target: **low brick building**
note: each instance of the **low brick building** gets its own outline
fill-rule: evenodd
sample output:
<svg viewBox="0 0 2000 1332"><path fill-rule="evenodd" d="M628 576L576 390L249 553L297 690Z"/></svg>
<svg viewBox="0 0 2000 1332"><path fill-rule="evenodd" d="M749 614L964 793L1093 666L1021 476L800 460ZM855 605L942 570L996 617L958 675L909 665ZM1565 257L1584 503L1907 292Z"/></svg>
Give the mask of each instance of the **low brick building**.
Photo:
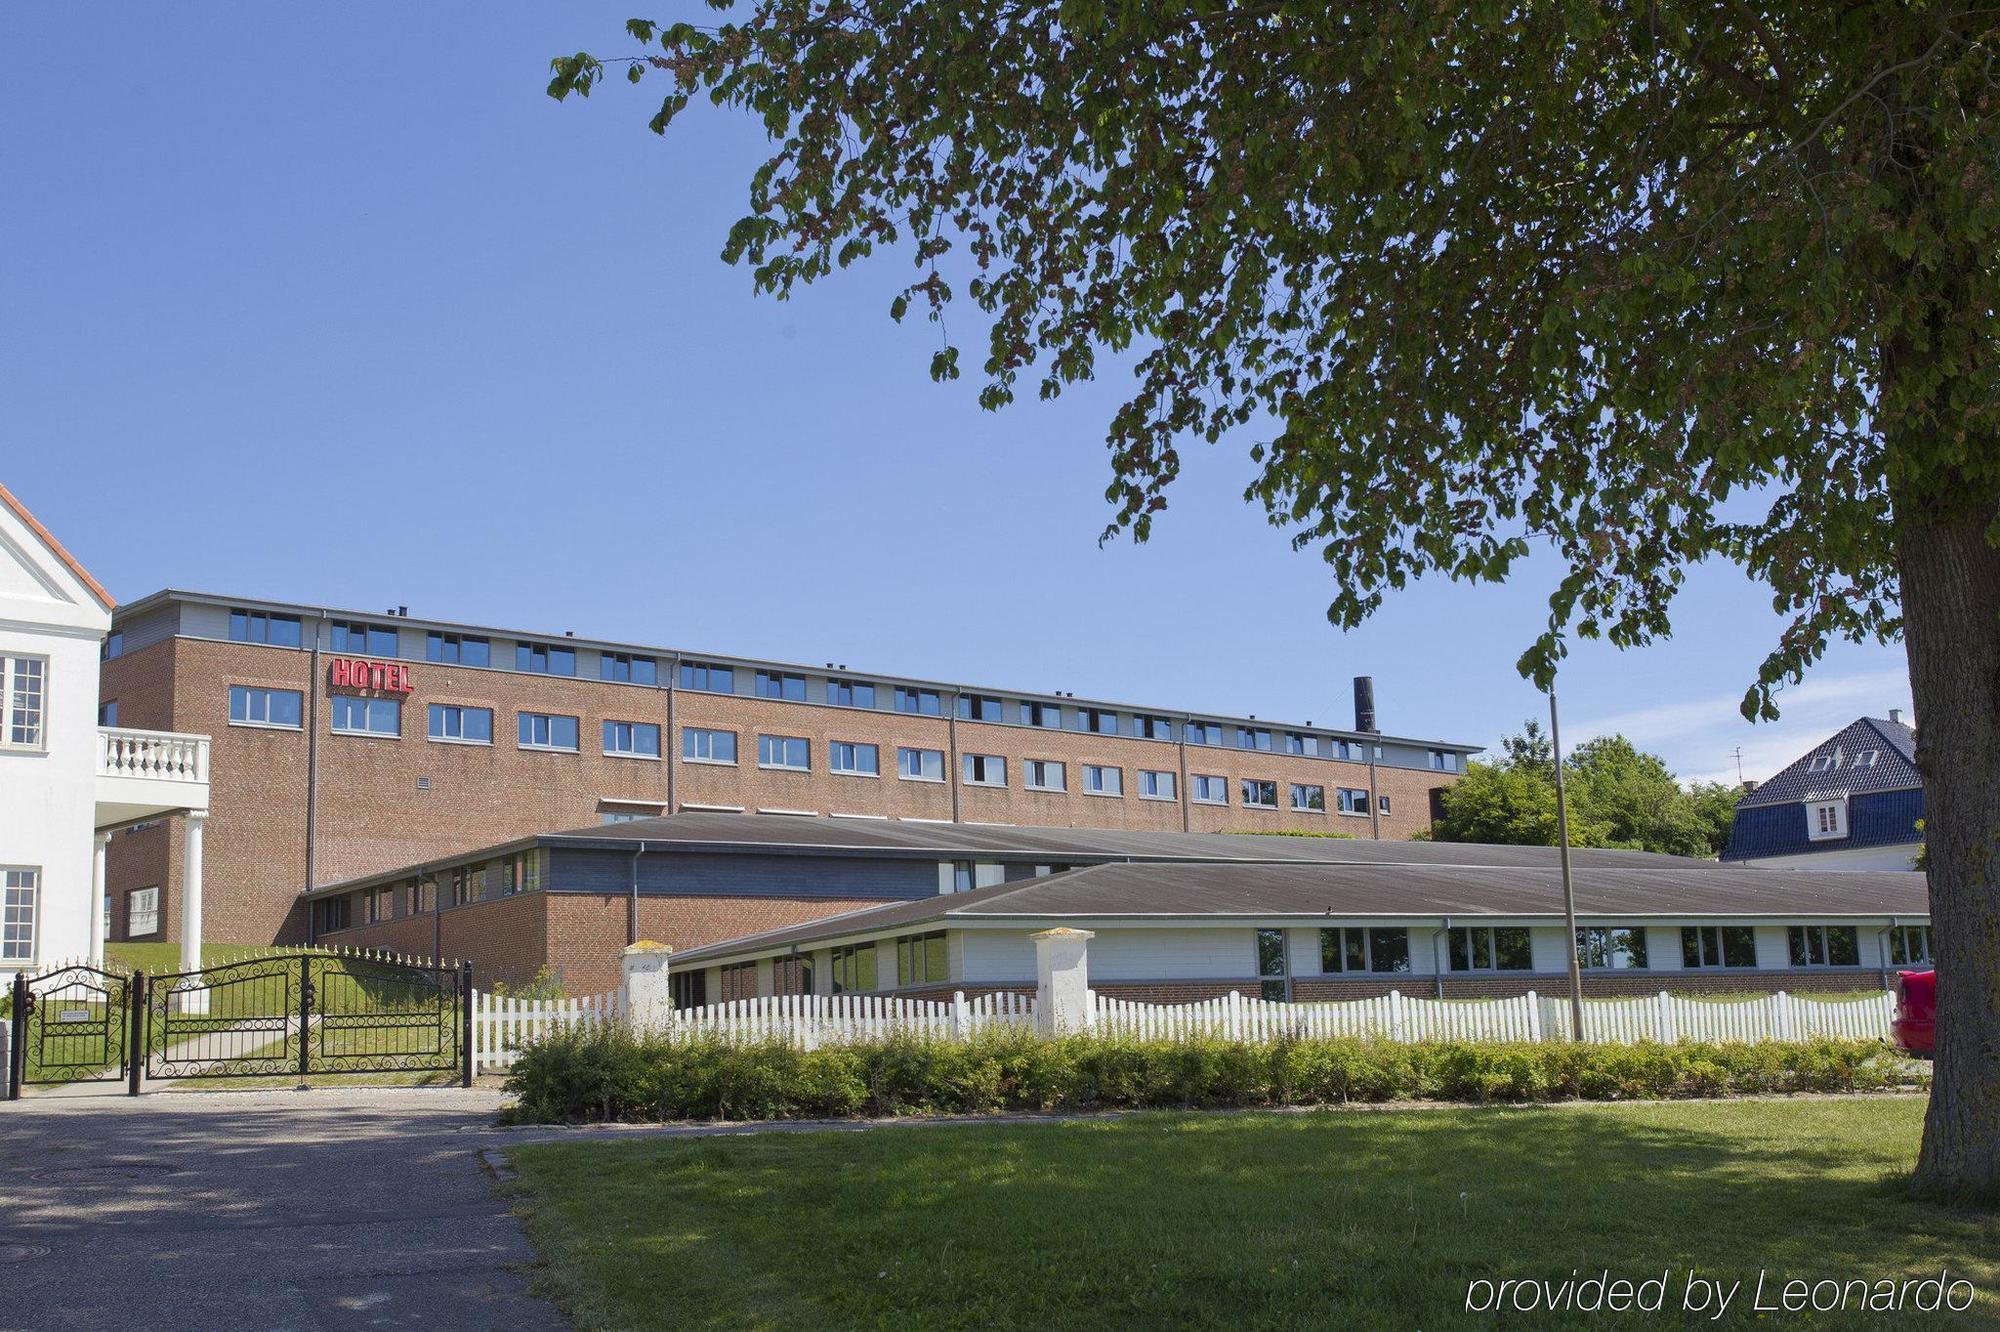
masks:
<svg viewBox="0 0 2000 1332"><path fill-rule="evenodd" d="M811 666L459 623L168 590L118 609L105 650L100 699L105 724L212 736L212 799L206 829L205 935L211 942L264 943L308 938L300 892L548 830L694 811L836 816L861 820L986 822L1170 832L1339 831L1367 839L1399 840L1429 827L1434 795L1456 778L1474 745L1380 733L1371 704L1351 728L1295 723L920 679L838 665ZM107 851L112 938L179 938L183 822L171 818L118 831Z"/></svg>
<svg viewBox="0 0 2000 1332"><path fill-rule="evenodd" d="M519 984L547 967L576 995L612 988L622 947L643 937L674 947L676 997L687 1005L768 994L858 991L911 994L1033 988L1032 932L1060 923L1094 930L1092 982L1105 993L1155 1000L1195 1000L1235 991L1296 999L1359 997L1398 989L1447 997L1499 996L1562 987L1567 970L1558 858L1552 849L1349 839L940 824L694 813L536 837L330 886L310 894L317 937L325 943L470 959L485 980ZM1860 989L1886 984L1890 968L1930 958L1927 887L1918 873L1773 873L1647 853L1580 849L1573 853L1587 991Z"/></svg>

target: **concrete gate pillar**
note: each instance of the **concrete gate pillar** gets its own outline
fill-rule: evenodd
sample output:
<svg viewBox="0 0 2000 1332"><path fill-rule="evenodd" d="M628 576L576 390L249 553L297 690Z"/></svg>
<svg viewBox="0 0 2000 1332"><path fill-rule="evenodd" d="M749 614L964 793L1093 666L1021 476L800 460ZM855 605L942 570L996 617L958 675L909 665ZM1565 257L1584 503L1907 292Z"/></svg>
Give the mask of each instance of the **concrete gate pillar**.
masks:
<svg viewBox="0 0 2000 1332"><path fill-rule="evenodd" d="M1087 945L1094 932L1060 927L1033 933L1037 964L1037 1032L1045 1038L1086 1032L1092 1025L1092 997L1088 986Z"/></svg>
<svg viewBox="0 0 2000 1332"><path fill-rule="evenodd" d="M636 1033L643 1035L661 1032L672 1022L673 1012L670 981L671 946L644 940L625 947L622 954L621 1006L624 1019Z"/></svg>

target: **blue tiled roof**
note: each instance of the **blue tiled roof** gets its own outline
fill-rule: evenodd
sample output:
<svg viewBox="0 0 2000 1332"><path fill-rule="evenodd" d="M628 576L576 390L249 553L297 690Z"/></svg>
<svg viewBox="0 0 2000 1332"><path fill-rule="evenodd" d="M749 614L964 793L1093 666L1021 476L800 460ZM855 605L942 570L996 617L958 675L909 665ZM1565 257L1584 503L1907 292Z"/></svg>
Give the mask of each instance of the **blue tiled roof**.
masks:
<svg viewBox="0 0 2000 1332"><path fill-rule="evenodd" d="M1921 789L1921 777L1915 765L1915 732L1907 725L1882 719L1861 718L1829 738L1738 801L1738 812L1766 806L1795 805L1816 794L1856 796L1865 793ZM1838 763L1817 773L1810 769L1813 758L1838 754ZM1879 756L1873 766L1856 766L1856 757L1872 751Z"/></svg>
<svg viewBox="0 0 2000 1332"><path fill-rule="evenodd" d="M1720 858L1725 861L1757 860L1769 857L1898 845L1916 846L1922 839L1914 824L1925 812L1921 788L1863 793L1850 797L1847 804L1848 836L1818 840L1809 838L1806 801L1800 800L1781 805L1737 806L1729 844Z"/></svg>

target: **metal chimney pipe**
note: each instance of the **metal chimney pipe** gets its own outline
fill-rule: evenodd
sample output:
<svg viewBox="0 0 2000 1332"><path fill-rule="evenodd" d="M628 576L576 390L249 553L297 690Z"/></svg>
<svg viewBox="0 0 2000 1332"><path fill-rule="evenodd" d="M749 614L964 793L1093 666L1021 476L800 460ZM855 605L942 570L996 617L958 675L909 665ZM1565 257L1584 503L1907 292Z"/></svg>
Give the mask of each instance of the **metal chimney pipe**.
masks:
<svg viewBox="0 0 2000 1332"><path fill-rule="evenodd" d="M1355 730L1364 733L1378 733L1372 676L1354 676L1353 683L1355 718Z"/></svg>

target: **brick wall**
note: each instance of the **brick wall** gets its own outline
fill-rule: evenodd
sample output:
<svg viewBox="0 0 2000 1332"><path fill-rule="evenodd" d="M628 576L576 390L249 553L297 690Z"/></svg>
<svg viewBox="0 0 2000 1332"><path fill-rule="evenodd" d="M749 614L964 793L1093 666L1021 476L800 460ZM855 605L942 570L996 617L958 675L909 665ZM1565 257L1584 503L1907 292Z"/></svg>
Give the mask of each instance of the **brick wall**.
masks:
<svg viewBox="0 0 2000 1332"><path fill-rule="evenodd" d="M1311 830L1371 835L1370 818L1290 810L1288 785L1295 781L1335 788L1368 786L1367 765L1221 747L1185 746L1188 770L1227 777L1229 807L1188 806L1180 744L691 691L673 692L674 728L668 728L668 691L583 677L541 676L412 660L399 738L332 735L332 694L315 678L310 651L176 637L146 646L105 664L101 697L119 699L122 724L211 735L211 812L205 835L205 936L212 942L257 943L304 941L308 752L317 737L318 789L312 879L319 885L545 832L592 826L606 809L667 806L710 805L934 819L952 818L954 788L963 820L1135 829L1208 831ZM113 840L108 874L115 892L159 882L169 938L180 923L180 834L174 819L164 837ZM227 708L232 683L298 690L312 705L311 731L231 726ZM1392 797L1380 834L1397 839L1429 824L1429 793L1453 775L1379 767L1376 790ZM492 708L495 740L491 746L432 742L426 735L430 703ZM523 710L579 717L579 753L520 750L515 716ZM604 756L599 742L605 720L662 724L662 761ZM733 767L681 762L678 727L732 729L739 739ZM759 769L757 737L764 732L808 738L813 770L804 773ZM955 754L998 753L1009 760L1006 790L962 786ZM829 773L827 744L834 739L878 745L878 777ZM902 781L896 774L899 745L945 751L946 782ZM1053 795L1023 790L1023 762L1030 757L1063 761L1068 791ZM1124 794L1113 799L1083 792L1085 762L1119 766ZM1280 810L1244 809L1239 800L1244 776L1277 781ZM1140 800L1138 772L1146 768L1175 772L1178 800ZM123 896L114 906L114 938L123 927Z"/></svg>

